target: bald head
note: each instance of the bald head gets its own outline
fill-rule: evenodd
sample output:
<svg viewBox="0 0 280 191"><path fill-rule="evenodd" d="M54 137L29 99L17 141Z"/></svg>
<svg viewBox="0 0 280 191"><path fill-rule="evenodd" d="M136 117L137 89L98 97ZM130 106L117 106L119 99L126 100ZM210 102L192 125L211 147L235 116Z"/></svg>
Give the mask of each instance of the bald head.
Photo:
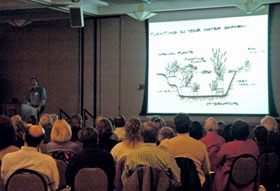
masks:
<svg viewBox="0 0 280 191"><path fill-rule="evenodd" d="M40 144L43 140L45 136L45 133L41 125L34 125L27 127L24 137L25 144L28 146L35 147L39 146Z"/></svg>
<svg viewBox="0 0 280 191"><path fill-rule="evenodd" d="M217 127L217 123L215 119L211 117L209 118L205 121L205 123L204 128L208 131L216 131Z"/></svg>

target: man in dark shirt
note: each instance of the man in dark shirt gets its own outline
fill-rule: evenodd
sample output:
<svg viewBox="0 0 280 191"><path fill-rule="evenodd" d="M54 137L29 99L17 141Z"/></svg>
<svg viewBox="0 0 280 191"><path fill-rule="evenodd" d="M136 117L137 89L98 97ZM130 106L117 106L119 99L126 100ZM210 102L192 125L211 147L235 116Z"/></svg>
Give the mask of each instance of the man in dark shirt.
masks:
<svg viewBox="0 0 280 191"><path fill-rule="evenodd" d="M45 88L39 86L39 82L37 78L31 78L31 81L32 87L29 91L26 98L28 104L37 109L38 113L39 114L43 112L44 111L47 97Z"/></svg>
<svg viewBox="0 0 280 191"><path fill-rule="evenodd" d="M66 180L68 185L73 188L74 187L74 183L75 177L79 170L83 168L99 168L103 170L107 176L108 180L108 189L109 191L113 191L114 189L115 166L114 160L111 154L108 152L99 148L98 145L98 134L97 130L93 128L87 127L88 128L84 128L79 131L78 136L79 140L83 143L83 151L80 152L74 155L70 160L66 170Z"/></svg>

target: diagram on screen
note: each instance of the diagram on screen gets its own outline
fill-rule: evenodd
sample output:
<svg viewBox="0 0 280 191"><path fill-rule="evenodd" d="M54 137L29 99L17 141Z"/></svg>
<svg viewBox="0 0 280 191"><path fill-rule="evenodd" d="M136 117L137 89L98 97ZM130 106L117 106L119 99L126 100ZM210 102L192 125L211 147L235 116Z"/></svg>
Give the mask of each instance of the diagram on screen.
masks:
<svg viewBox="0 0 280 191"><path fill-rule="evenodd" d="M186 58L184 63L179 63L179 61L175 59L167 61L165 69L165 73L157 73L158 76L161 76L166 79L165 83L167 83L169 87L175 88L179 97L184 98L220 97L224 97L228 95L229 91L233 89L232 85L236 77L241 71L248 72L251 70L251 62L247 59L236 68L231 68L230 64L227 61L227 51L219 48L216 49L212 48L212 55L209 59L203 58ZM204 69L206 64L211 65L212 68L208 69Z"/></svg>

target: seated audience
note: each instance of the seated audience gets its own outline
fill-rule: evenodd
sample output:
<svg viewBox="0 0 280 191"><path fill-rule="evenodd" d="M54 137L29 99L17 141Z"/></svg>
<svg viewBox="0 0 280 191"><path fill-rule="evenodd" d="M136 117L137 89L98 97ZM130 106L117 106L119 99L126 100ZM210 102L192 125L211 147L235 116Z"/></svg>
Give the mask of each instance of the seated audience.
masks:
<svg viewBox="0 0 280 191"><path fill-rule="evenodd" d="M99 146L103 149L107 150L109 153L113 147L119 142L110 138L114 135L113 132L112 125L110 121L106 118L102 118L104 119L99 120L96 125L96 130L98 131L99 135Z"/></svg>
<svg viewBox="0 0 280 191"><path fill-rule="evenodd" d="M26 131L24 135L24 146L18 151L11 153L6 154L2 159L1 174L3 180L5 184L10 176L17 170L22 169L28 169L36 171L41 174L45 176L47 181L48 189L53 191L58 189L59 181L59 176L57 166L55 160L50 156L38 152L39 146L43 143L44 135L44 131L42 127L38 125L27 127Z"/></svg>
<svg viewBox="0 0 280 191"><path fill-rule="evenodd" d="M88 128L81 129L78 134L78 138L79 140L83 145L83 150L80 152L74 155L70 160L66 170L66 177L67 185L68 185L73 188L74 184L75 177L79 170L83 168L99 168L103 170L106 174L108 179L108 189L109 191L113 191L114 189L115 164L113 158L110 153L106 151L99 148L98 143L98 134L97 130L91 127L86 127Z"/></svg>
<svg viewBox="0 0 280 191"><path fill-rule="evenodd" d="M224 121L220 120L221 121L217 121L217 131L216 131L221 137L222 135L222 133L226 125L226 123Z"/></svg>
<svg viewBox="0 0 280 191"><path fill-rule="evenodd" d="M221 147L225 142L224 138L217 134L219 133L216 132L217 128L217 124L215 119L210 117L205 122L205 123L204 127L207 132L206 136L199 140L202 142L206 145L209 158L210 162L210 169L211 171L215 171L216 169L216 160L217 154Z"/></svg>
<svg viewBox="0 0 280 191"><path fill-rule="evenodd" d="M13 125L15 133L15 141L13 145L14 145L20 148L24 145L23 134L25 133L27 126L24 121L18 120L20 121L16 121L14 125Z"/></svg>
<svg viewBox="0 0 280 191"><path fill-rule="evenodd" d="M268 143L271 143L274 147L276 152L280 153L280 135L278 131L277 133L277 122L274 117L270 116L267 116L261 120L261 125L265 127L268 131Z"/></svg>
<svg viewBox="0 0 280 191"><path fill-rule="evenodd" d="M45 136L44 143L46 143L50 142L50 136L52 128L52 119L50 114L44 114L40 117L39 126L40 124L43 128L45 132Z"/></svg>
<svg viewBox="0 0 280 191"><path fill-rule="evenodd" d="M161 128L166 126L166 123L164 119L159 116L155 115L154 117L153 115L149 121L156 123L156 124L159 128L160 130Z"/></svg>
<svg viewBox="0 0 280 191"><path fill-rule="evenodd" d="M260 125L256 126L253 130L254 138L259 148L260 153L262 153L268 151L275 151L275 149L271 142L270 144L268 141L268 132L266 128L263 126Z"/></svg>
<svg viewBox="0 0 280 191"><path fill-rule="evenodd" d="M70 141L72 134L71 128L69 124L64 120L57 120L54 125L51 132L51 143L50 141L47 145L47 153L52 155L54 158L59 159L64 159L66 160L74 154L72 153L78 153L81 149L81 148L77 143ZM54 156L58 153L61 153L59 152L65 153L70 156L65 156L65 158L58 158L61 156Z"/></svg>
<svg viewBox="0 0 280 191"><path fill-rule="evenodd" d="M122 115L118 115L114 117L114 121L116 129L114 131L114 135L115 133L118 137L118 140L121 141L123 141L125 137L125 127L124 129L125 121L125 117Z"/></svg>
<svg viewBox="0 0 280 191"><path fill-rule="evenodd" d="M126 159L123 173L122 174L122 181L124 185L127 180L139 166L149 166L161 169L166 174L177 183L180 183L180 170L175 160L172 155L156 146L156 142L159 128L155 123L149 121L142 124L139 131L141 139L142 139L143 143L140 148L137 149L129 154Z"/></svg>
<svg viewBox="0 0 280 191"><path fill-rule="evenodd" d="M249 126L247 122L242 120L237 120L233 123L232 127L231 132L235 140L224 144L218 153L217 158L217 168L214 180L214 190L217 191L221 191L226 190L227 182L228 182L229 174L232 163L233 162L235 158L244 154L249 154L253 156L257 159L258 159L259 155L259 150L257 144L253 141L254 140L248 139L249 133ZM251 184L242 190L253 190L254 184ZM232 185L231 186L232 190L238 190L238 188L237 188Z"/></svg>
<svg viewBox="0 0 280 191"><path fill-rule="evenodd" d="M234 139L231 133L232 124L229 124L225 126L223 132L222 131L222 136L225 140L227 142L233 141Z"/></svg>
<svg viewBox="0 0 280 191"><path fill-rule="evenodd" d="M161 141L165 139L170 139L176 136L175 132L174 131L171 127L163 127L159 130L158 139L157 137L159 145Z"/></svg>
<svg viewBox="0 0 280 191"><path fill-rule="evenodd" d="M4 115L0 115L0 162L5 154L19 150L19 148L13 145L15 140L15 132L11 121L8 117Z"/></svg>
<svg viewBox="0 0 280 191"><path fill-rule="evenodd" d="M136 118L132 118L127 120L124 127L125 131L125 137L123 141L117 144L112 148L111 153L114 159L116 164L124 157L125 157L130 153L141 146L142 143L140 139L139 130L141 123L142 122L138 119Z"/></svg>
<svg viewBox="0 0 280 191"><path fill-rule="evenodd" d="M83 120L81 115L80 114L76 114L72 116L70 120L70 124L72 132L72 134L71 141L72 141L76 142L78 139L78 134L79 130L81 130L83 124Z"/></svg>
<svg viewBox="0 0 280 191"><path fill-rule="evenodd" d="M203 186L205 182L205 175L208 175L210 172L210 164L209 160L206 146L201 142L189 136L189 132L191 124L191 120L189 116L189 115L181 113L174 118L175 127L177 132L177 136L171 139L167 139L163 140L159 146L161 148L167 151L172 154L175 158L178 157L184 157L192 159L196 167L200 180L201 185Z"/></svg>
<svg viewBox="0 0 280 191"><path fill-rule="evenodd" d="M204 133L203 131L204 131L202 126L200 122L196 121L192 121L194 122L191 122L190 130L189 131L189 135L193 138L197 140L198 140L202 138Z"/></svg>

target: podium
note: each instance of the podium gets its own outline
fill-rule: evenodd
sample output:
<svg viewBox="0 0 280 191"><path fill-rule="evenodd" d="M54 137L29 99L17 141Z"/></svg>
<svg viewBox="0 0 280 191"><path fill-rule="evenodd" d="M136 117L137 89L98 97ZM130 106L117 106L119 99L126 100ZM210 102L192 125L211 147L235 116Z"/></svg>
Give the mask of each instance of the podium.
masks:
<svg viewBox="0 0 280 191"><path fill-rule="evenodd" d="M3 107L4 114L10 117L17 114L21 116L23 121L26 121L27 119L30 115L34 115L37 119L37 109L27 104L16 103L12 103L10 104L4 104L4 109Z"/></svg>

